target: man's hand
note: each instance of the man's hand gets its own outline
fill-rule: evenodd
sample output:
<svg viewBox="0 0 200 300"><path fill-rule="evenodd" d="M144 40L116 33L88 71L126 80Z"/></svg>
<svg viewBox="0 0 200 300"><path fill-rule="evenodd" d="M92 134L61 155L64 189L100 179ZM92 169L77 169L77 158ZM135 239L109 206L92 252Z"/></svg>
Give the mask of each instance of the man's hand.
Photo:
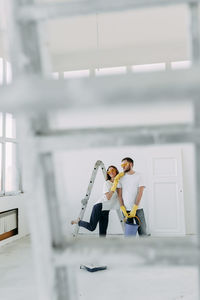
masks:
<svg viewBox="0 0 200 300"><path fill-rule="evenodd" d="M135 205L135 203L129 215L128 214L128 218L134 218L136 216L136 212L138 208L138 205Z"/></svg>
<svg viewBox="0 0 200 300"><path fill-rule="evenodd" d="M119 180L114 180L113 184L111 188L111 191L114 192L115 192L117 187L118 183Z"/></svg>

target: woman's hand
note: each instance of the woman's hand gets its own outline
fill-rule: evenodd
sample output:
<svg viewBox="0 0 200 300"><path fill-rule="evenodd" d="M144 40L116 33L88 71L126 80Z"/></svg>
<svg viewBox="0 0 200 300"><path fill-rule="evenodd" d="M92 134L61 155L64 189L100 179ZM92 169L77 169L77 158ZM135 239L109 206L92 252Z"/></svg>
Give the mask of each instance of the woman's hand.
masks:
<svg viewBox="0 0 200 300"><path fill-rule="evenodd" d="M115 192L116 189L119 181L121 177L125 176L124 175L124 172L120 172L122 173L117 174L114 179L113 186L112 184L111 191L114 192Z"/></svg>
<svg viewBox="0 0 200 300"><path fill-rule="evenodd" d="M124 176L124 172L121 172L115 176L114 180L118 180L119 181L121 177L122 177Z"/></svg>

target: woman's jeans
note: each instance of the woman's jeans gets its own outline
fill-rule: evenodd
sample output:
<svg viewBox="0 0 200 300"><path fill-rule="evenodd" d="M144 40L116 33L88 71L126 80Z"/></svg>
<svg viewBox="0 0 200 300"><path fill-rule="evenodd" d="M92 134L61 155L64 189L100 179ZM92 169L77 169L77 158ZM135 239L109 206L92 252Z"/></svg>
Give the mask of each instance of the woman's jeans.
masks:
<svg viewBox="0 0 200 300"><path fill-rule="evenodd" d="M109 211L105 210L106 211L102 211L102 203L98 203L93 206L93 207L90 219L90 222L88 222L80 220L78 223L78 225L87 229L90 231L94 231L96 228L99 221L99 235L101 236L105 236L107 232L108 223L109 217Z"/></svg>
<svg viewBox="0 0 200 300"><path fill-rule="evenodd" d="M144 236L147 235L146 228L146 223L145 219L144 210L142 209L138 209L136 212L136 216L139 218L141 223L140 224L137 218L135 218L135 220L137 225L141 225L138 228L138 233L140 236ZM133 218L127 218L127 219L126 223L129 224L133 224ZM131 211L127 211L128 213Z"/></svg>

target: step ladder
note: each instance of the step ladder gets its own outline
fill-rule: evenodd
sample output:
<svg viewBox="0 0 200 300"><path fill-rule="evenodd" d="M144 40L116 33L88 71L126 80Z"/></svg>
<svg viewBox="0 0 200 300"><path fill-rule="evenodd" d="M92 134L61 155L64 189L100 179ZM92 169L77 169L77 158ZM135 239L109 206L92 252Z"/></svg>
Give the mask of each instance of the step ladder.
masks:
<svg viewBox="0 0 200 300"><path fill-rule="evenodd" d="M81 210L78 217L79 218L82 220L84 216L85 211L87 207L88 202L93 188L97 173L99 168L101 168L105 181L107 177L107 174L104 163L102 161L98 160L95 164L89 183L86 193L85 197L81 200L82 206L81 205ZM122 213L119 211L121 210L116 210L118 216L122 227L123 233L124 231L124 223ZM79 231L79 227L80 228L77 223L76 225L73 234L74 237L76 237Z"/></svg>
<svg viewBox="0 0 200 300"><path fill-rule="evenodd" d="M185 127L177 126L135 128L127 133L121 129L120 137L119 132L114 129L108 129L108 134L110 138L114 135L111 145L146 145L155 143L194 142L196 154L196 195L200 196L200 133L200 105L198 99L199 84L198 80L200 73L198 68L187 72L181 71L176 76L171 73L165 75L135 76L133 81L131 76L121 79L106 78L99 81L90 78L85 86L81 80L77 83L51 82L45 79L51 70L49 63L46 46L44 39L43 22L55 18L81 15L93 13L102 13L160 5L187 4L191 15L191 26L190 30L191 44L191 54L193 62L199 65L200 58L198 6L200 1L190 0L147 0L143 1L133 0L109 0L105 2L100 0L68 1L61 3L36 3L32 0L8 0L7 18L9 22L9 46L13 75L13 85L0 91L1 99L0 110L15 112L17 116L17 121L23 167L23 174L24 190L28 196L30 226L40 300L78 300L74 265L88 255L105 255L105 250L111 261L116 262L116 258L124 257L123 264L133 262L140 258L140 264L147 266L167 262L172 265L187 265L200 266L199 249L200 218L198 218L198 240L187 242L177 238L165 239L144 239L124 241L116 239L71 239L65 236L64 225L64 211L65 203L58 198L54 166L53 151L60 149L69 149L69 145L74 145L77 149L83 141L81 135L76 135L76 141L66 132L51 132L48 127L47 108L52 110L70 107L76 108L79 103L77 99L77 89L88 91L95 89L101 91L103 86L105 92L102 106L106 107L108 98L111 104L121 103L120 98L121 93L115 94L110 90L110 86L115 86L117 91L120 89L130 96L123 100L127 107L131 107L136 103L135 96L144 104L150 101L162 101L162 93L165 91L177 98L185 91L191 96L194 109L194 125ZM86 101L83 105L100 105L99 100L92 98L92 102ZM91 140L96 138L94 132L90 131L83 137ZM108 139L105 130L100 132L101 142ZM200 201L197 201L197 215L200 215ZM117 259L118 267L122 260ZM120 252L115 250L120 248Z"/></svg>

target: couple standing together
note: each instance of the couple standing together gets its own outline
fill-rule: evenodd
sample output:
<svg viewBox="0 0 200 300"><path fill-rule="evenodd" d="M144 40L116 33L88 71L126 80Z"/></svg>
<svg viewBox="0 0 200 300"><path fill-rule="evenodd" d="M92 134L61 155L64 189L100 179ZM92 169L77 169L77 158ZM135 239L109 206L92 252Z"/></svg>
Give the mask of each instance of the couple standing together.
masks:
<svg viewBox="0 0 200 300"><path fill-rule="evenodd" d="M93 207L89 223L80 219L71 221L71 224L77 224L80 226L85 228L90 231L94 231L99 222L99 236L106 236L109 218L109 211L112 209L118 209L120 208L126 220L126 223L130 224L133 223L133 219L136 215L140 220L140 225L138 229L139 236L140 235L146 236L146 223L143 209L141 203L141 201L145 185L143 178L141 174L133 170L134 162L131 158L127 157L122 160L121 168L123 168L123 172L119 173L118 169L114 166L109 166L107 170L107 177L103 187L103 195ZM135 220L139 226L137 217Z"/></svg>

